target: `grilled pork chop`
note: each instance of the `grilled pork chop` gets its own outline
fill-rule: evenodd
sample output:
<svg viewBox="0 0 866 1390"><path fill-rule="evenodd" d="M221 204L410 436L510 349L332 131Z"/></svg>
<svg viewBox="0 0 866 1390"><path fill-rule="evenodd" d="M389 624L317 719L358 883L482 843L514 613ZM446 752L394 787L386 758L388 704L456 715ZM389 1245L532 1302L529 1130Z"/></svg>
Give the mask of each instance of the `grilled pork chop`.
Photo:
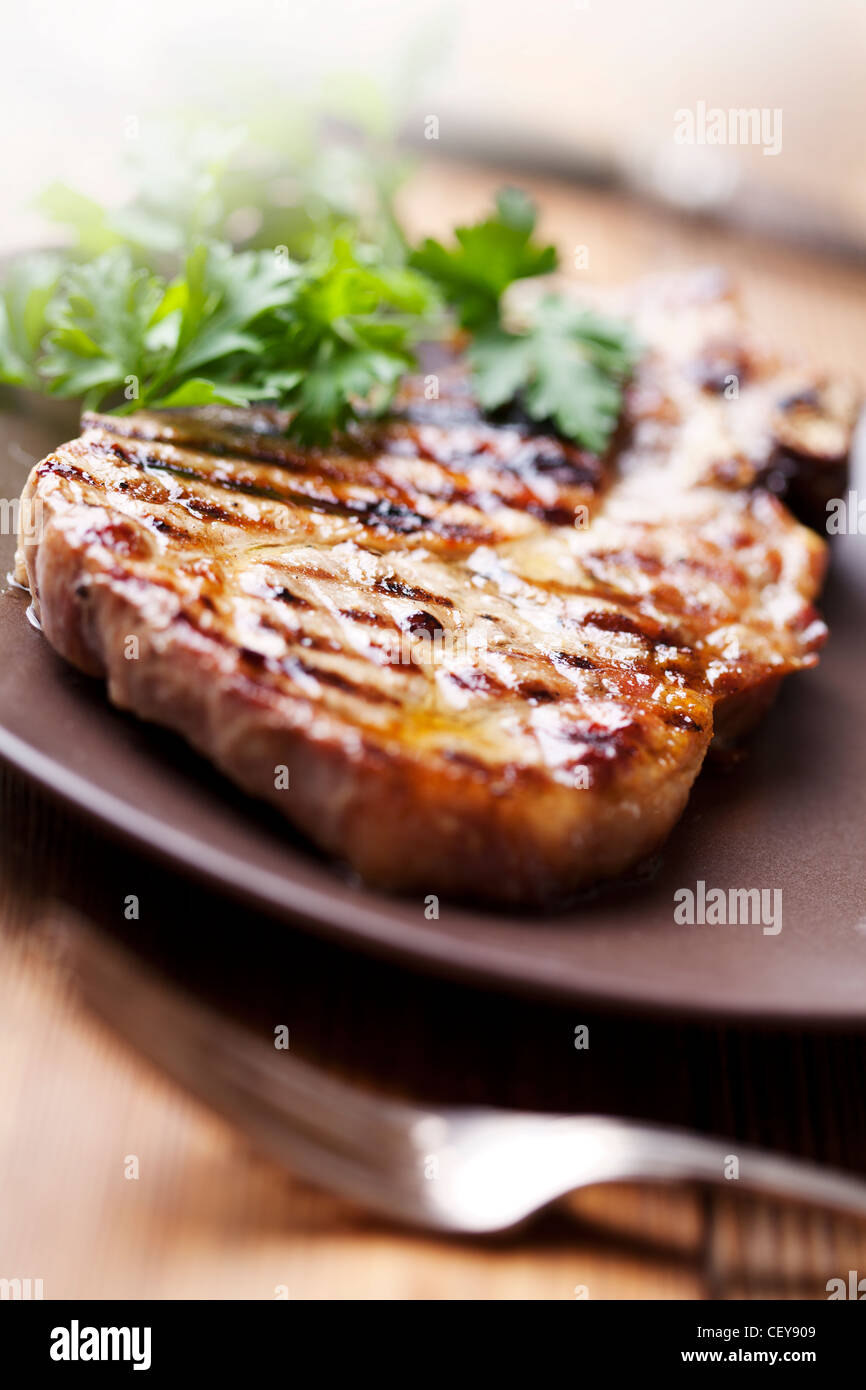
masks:
<svg viewBox="0 0 866 1390"><path fill-rule="evenodd" d="M271 802L317 844L381 887L512 904L559 901L593 880L620 873L658 846L679 816L711 743L736 739L767 707L785 674L814 665L827 632L813 606L824 572L824 546L765 485L800 479L807 497L846 462L855 404L850 392L780 364L747 340L725 287L704 274L655 281L632 292L626 308L648 349L630 389L619 435L605 460L514 420L494 422L479 415L460 373L442 370L438 400L429 401L430 378L409 383L389 421L366 425L326 450L300 449L285 438L286 418L274 409L206 409L83 419L83 434L34 467L24 495L41 506L41 536L23 539L18 564L49 642L81 670L106 678L113 702L180 732L246 790Z"/></svg>

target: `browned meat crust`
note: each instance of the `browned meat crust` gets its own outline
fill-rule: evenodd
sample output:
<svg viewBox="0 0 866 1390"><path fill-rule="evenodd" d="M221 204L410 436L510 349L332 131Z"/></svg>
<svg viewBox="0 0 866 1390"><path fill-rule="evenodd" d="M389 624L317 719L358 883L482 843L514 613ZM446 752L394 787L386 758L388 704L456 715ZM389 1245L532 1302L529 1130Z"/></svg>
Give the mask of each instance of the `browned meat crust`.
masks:
<svg viewBox="0 0 866 1390"><path fill-rule="evenodd" d="M656 282L633 293L628 305L650 349L631 388L620 438L604 461L537 430L480 419L460 379L443 372L439 400L427 401L423 381L409 384L393 420L363 429L326 451L299 450L284 438L285 418L275 411L221 409L85 419L83 434L34 468L25 494L39 499L44 522L40 538L23 541L19 563L49 641L72 663L107 680L112 701L178 731L248 791L271 802L315 842L381 887L504 903L553 902L635 863L662 842L681 812L713 737L733 739L767 706L785 674L813 664L827 633L813 606L824 570L824 544L760 484L790 441L793 402L809 391L810 442L846 457L854 399L760 353L739 329L732 300L716 280L695 276Z"/></svg>

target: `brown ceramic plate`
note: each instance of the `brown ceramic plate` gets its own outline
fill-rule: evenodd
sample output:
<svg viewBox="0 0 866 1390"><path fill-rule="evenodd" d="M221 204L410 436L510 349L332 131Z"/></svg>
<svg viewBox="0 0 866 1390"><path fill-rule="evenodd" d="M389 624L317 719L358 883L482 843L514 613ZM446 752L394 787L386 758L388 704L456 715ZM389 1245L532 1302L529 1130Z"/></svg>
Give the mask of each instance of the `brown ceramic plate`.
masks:
<svg viewBox="0 0 866 1390"><path fill-rule="evenodd" d="M397 956L414 965L510 987L617 1006L729 1017L817 1021L866 1019L866 625L866 535L838 537L825 605L833 635L818 670L791 679L743 760L730 771L704 771L683 819L648 873L633 883L606 890L557 916L489 914L442 903L439 920L426 920L423 901L390 899L357 886L312 851L275 815L246 798L174 737L109 707L101 685L66 667L26 618L27 596L6 586L0 597L0 754L46 787L128 839L255 907L360 947ZM781 889L783 930L771 936L758 925L678 925L674 920L674 892L702 880L708 888ZM43 410L28 414L0 414L0 499L17 497L30 464L75 432L74 423ZM0 578L11 566L13 537L0 535ZM866 470L860 469L860 490L866 490Z"/></svg>

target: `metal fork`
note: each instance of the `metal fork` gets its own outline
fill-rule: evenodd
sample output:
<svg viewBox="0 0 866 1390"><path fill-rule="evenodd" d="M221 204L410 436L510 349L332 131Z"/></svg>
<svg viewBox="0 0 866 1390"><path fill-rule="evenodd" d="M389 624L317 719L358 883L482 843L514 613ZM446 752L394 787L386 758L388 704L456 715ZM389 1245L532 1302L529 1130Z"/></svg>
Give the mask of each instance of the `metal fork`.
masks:
<svg viewBox="0 0 866 1390"><path fill-rule="evenodd" d="M89 928L77 926L66 938L66 955L87 1004L104 1020L185 1087L245 1131L256 1146L298 1175L400 1222L456 1233L487 1233L509 1229L579 1188L618 1181L687 1181L716 1184L866 1216L866 1182L809 1163L674 1129L606 1117L557 1115L476 1108L427 1109L387 1100L340 1080L186 996L132 956ZM739 1161L738 1181L725 1178L732 1155Z"/></svg>

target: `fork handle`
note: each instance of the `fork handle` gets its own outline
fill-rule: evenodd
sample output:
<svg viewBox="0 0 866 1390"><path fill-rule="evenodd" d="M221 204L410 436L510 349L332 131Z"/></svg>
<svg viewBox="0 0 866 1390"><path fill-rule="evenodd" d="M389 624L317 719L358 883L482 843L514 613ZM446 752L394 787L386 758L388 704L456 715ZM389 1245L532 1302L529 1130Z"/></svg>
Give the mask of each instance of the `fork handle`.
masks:
<svg viewBox="0 0 866 1390"><path fill-rule="evenodd" d="M563 1121L563 1139L571 1126L575 1126L572 1136L579 1147L580 1187L594 1181L640 1180L689 1181L742 1188L760 1194L866 1216L866 1182L858 1178L805 1161L761 1150L731 1141L695 1135L686 1131L600 1117L592 1121L598 1147L598 1175L594 1178L587 1176L587 1128L583 1118Z"/></svg>

